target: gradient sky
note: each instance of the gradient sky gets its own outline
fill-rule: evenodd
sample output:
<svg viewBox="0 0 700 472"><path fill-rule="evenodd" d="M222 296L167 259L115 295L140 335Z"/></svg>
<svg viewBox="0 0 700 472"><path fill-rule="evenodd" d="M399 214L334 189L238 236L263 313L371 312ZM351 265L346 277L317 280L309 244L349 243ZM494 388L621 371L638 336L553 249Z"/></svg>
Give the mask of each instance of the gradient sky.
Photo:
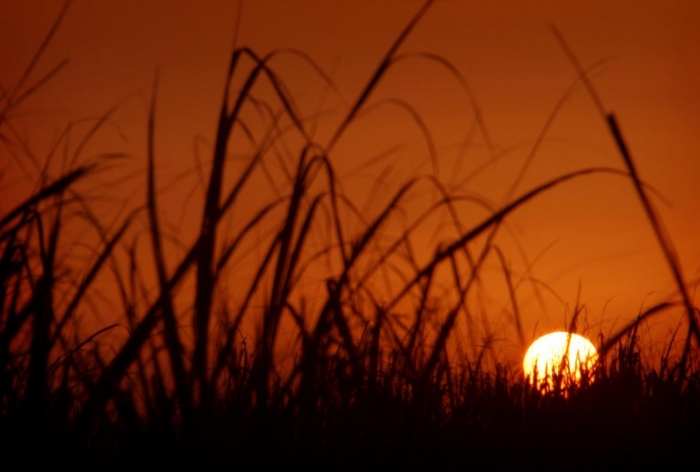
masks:
<svg viewBox="0 0 700 472"><path fill-rule="evenodd" d="M295 48L309 55L332 77L340 96L329 92L307 64L291 55L281 56L271 63L306 115L327 110L317 129L317 138L324 143L400 31L422 5L422 1L396 0L367 1L265 0L245 2L238 19L239 3L232 0L207 1L165 0L102 2L76 0L32 77L37 78L66 57L69 65L21 107L23 115L14 121L38 158L44 157L57 134L71 122L100 115L117 105L110 123L86 148L85 156L114 152L129 153L141 171L145 162L147 109L156 68L160 75L157 133L159 177L164 185L194 166L194 140L212 143L229 56L234 45L248 46L261 55L280 48ZM461 188L500 204L550 114L577 76L549 27L553 25L562 33L584 67L604 60L591 79L608 110L615 112L641 175L659 194L653 199L676 246L685 275L694 288L700 273L700 205L698 128L700 112L700 1L500 0L487 2L437 1L403 45L400 52L430 52L444 57L467 78L496 150L509 152ZM525 300L528 334L562 327L566 304L573 305L581 284L581 301L588 305L592 324L604 316L609 325L633 318L642 307L666 298L675 285L630 182L604 176L588 178L548 193L513 216L508 223L533 265L535 274L562 297L543 315L532 300ZM422 116L435 141L440 165L439 177L446 185L455 184L489 159L481 135L459 164L459 145L474 117L467 96L453 77L433 62L412 58L395 65L369 102L395 96L411 103ZM349 192L363 195L379 177L381 165L354 172L360 162L400 144L389 186L414 173L432 171L424 140L405 113L388 108L364 117L339 143L332 156ZM608 131L584 88L578 86L568 98L519 188L520 192L570 170L594 166L623 167ZM15 84L60 10L61 1L0 1L0 81L7 90ZM28 182L3 150L3 201L21 195ZM174 183L165 209L174 227L197 218L182 210L187 191ZM507 247L515 272L525 264L514 246ZM676 326L671 318L657 319L662 332ZM204 143L198 148L206 161L211 149Z"/></svg>

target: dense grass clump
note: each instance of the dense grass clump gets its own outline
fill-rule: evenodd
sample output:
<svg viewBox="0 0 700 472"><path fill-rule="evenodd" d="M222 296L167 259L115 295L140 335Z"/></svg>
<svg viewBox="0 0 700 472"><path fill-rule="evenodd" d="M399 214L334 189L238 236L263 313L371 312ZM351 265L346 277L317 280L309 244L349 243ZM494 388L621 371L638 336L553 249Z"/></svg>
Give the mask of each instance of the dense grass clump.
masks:
<svg viewBox="0 0 700 472"><path fill-rule="evenodd" d="M458 205L476 200L446 189L434 174L409 178L369 212L360 211L336 175L332 152L393 65L402 42L432 3L428 1L396 40L326 144L314 140L312 128L270 63L281 51L261 56L243 46L232 53L211 159L206 172L198 231L191 241L180 241L181 252L171 251L161 219L155 160L156 81L150 109L143 203L109 224L101 219L85 189L87 183L114 165L110 159L82 159L80 144L55 177L47 164L36 163L38 185L17 204L0 215L0 441L7 457L85 468L181 467L302 462L319 468L377 460L389 465L539 464L545 458L553 464L622 458L645 465L684 450L698 430L700 415L697 310L691 303L678 266L613 116L600 107L625 162L625 172L609 168L584 169L557 177L491 208L482 220L466 227L457 216ZM515 333L525 341L506 257L494 241L505 220L527 202L564 183L605 172L631 179L669 262L687 318L687 334L677 352L671 346L658 364L644 363L638 330L649 317L677 306L669 302L652 307L611 338L599 341L600 362L578 385L541 388L526 381L519 367L502 363L490 351L497 341L487 324L479 325L470 309L485 260L499 260L512 297ZM31 85L25 85L42 48L18 85L0 98L0 132L9 150L23 148L11 124L14 110L63 66ZM459 235L432 248L427 263L414 258L413 233L437 214L448 214ZM86 329L100 278L114 290L113 324ZM95 237L92 253L77 268L71 258L78 246L66 242L76 224ZM395 221L411 197L433 194L424 210L395 232ZM254 91L263 86L275 92L270 104L257 98ZM445 59L425 56L449 68L469 93L467 83ZM331 88L332 81L302 53L293 52L307 61ZM585 72L571 55L581 82L590 87ZM260 182L268 182L271 198L260 198ZM488 136L475 107L474 120L488 143ZM85 142L105 123L106 115L85 135ZM251 112L262 118L264 126L251 126ZM232 163L232 149L249 151ZM146 226L146 238L134 228Z"/></svg>

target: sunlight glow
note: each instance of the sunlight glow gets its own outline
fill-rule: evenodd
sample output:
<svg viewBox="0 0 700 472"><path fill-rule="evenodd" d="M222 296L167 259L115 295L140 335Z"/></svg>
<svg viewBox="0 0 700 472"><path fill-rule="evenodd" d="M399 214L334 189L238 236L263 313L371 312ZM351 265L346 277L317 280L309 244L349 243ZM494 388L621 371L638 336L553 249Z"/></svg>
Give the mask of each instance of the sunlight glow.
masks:
<svg viewBox="0 0 700 472"><path fill-rule="evenodd" d="M593 380L589 373L598 358L596 349L590 341L582 336L576 334L564 332L553 332L539 338L530 346L525 355L523 363L523 370L526 377L534 384L536 380L540 388L554 388L556 379L561 375L560 387L564 388L576 384L580 384L583 375L588 374L589 380Z"/></svg>

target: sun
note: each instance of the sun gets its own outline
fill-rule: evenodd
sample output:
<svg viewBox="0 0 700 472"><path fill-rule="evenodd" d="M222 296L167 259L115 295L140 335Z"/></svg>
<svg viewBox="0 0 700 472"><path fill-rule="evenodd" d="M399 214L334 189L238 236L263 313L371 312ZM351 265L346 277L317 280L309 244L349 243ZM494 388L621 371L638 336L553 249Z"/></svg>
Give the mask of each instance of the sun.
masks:
<svg viewBox="0 0 700 472"><path fill-rule="evenodd" d="M539 338L531 344L524 357L523 366L524 374L533 385L536 381L540 388L553 388L556 380L559 386L564 388L568 386L579 385L585 372L589 375L588 379L592 381L591 371L598 357L596 349L592 343L584 337L576 334L565 332L553 332Z"/></svg>

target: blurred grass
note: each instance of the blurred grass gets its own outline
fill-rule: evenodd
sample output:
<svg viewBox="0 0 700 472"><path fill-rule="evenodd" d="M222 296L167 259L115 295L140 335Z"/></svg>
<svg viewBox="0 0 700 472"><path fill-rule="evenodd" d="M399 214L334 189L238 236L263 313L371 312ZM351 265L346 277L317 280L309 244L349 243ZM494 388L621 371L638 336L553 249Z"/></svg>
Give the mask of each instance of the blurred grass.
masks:
<svg viewBox="0 0 700 472"><path fill-rule="evenodd" d="M611 337L597 336L601 362L580 384L541 389L524 381L519 367L504 364L492 353L499 340L482 313L477 317L468 300L478 296L484 262L495 257L507 288L519 345L527 344L508 258L495 238L511 214L541 195L572 180L609 173L631 179L657 234L662 234L660 219L650 208L644 187L613 117L608 122L628 169L590 168L562 175L517 195L518 177L501 206L446 189L437 177L437 157L426 127L405 101L394 102L410 112L425 137L433 174L410 177L367 213L344 192L330 152L369 104L372 93L397 60L402 43L433 2L428 0L394 42L327 144L314 141L311 120L300 114L283 81L268 64L281 50L262 57L245 47L234 49L229 67L197 237L178 257L167 253L160 216L156 161L157 79L154 84L148 122L147 164L144 202L113 224L103 222L80 186L111 167L111 159L82 160L79 145L69 166L54 178L38 161L38 186L17 205L0 215L0 442L11 457L76 467L211 466L224 461L286 464L297 460L321 467L333 465L341 457L353 464L378 455L389 465L536 463L542 459L598 461L621 456L645 466L685 447L696 434L699 410L696 310L690 302L677 260L668 257L688 317L681 357L675 357L676 334L656 364L644 363L639 330L649 318L678 306L670 301L653 306ZM17 86L1 96L0 132L8 148L23 148L11 130L13 110L63 67L62 63L32 85L25 84L68 8L68 2ZM108 272L122 306L112 305L117 322L86 335L80 328L91 309L90 294L97 276ZM417 261L411 235L438 215L446 214L460 234L451 241L436 244L427 263ZM76 271L67 264L73 246L61 240L77 217L87 222L99 242L92 258ZM407 200L425 196L427 187L435 198L398 233L391 223L406 212ZM259 252L258 264L237 280L233 299L221 280L237 272L252 246ZM472 99L476 127L490 148L487 131L465 79L443 58L424 56L450 69ZM456 209L467 201L489 212L479 223L464 227ZM246 141L253 149L231 175L228 171L232 142ZM117 326L129 332L124 342L101 341L103 335ZM250 112L265 118L267 125L261 134L248 124ZM135 222L145 223L150 244L144 246L134 234ZM257 176L268 176L271 198L261 200ZM265 102L254 94L263 85L274 91L274 102ZM269 176L274 164L286 179L282 186ZM577 304L568 329L575 332L581 311ZM82 140L88 141L106 120L100 119ZM663 251L671 254L670 239L658 237ZM585 71L574 61L581 81L588 85ZM332 82L314 63L314 69L331 88ZM307 293L311 280L322 289ZM302 52L292 53L313 64Z"/></svg>

